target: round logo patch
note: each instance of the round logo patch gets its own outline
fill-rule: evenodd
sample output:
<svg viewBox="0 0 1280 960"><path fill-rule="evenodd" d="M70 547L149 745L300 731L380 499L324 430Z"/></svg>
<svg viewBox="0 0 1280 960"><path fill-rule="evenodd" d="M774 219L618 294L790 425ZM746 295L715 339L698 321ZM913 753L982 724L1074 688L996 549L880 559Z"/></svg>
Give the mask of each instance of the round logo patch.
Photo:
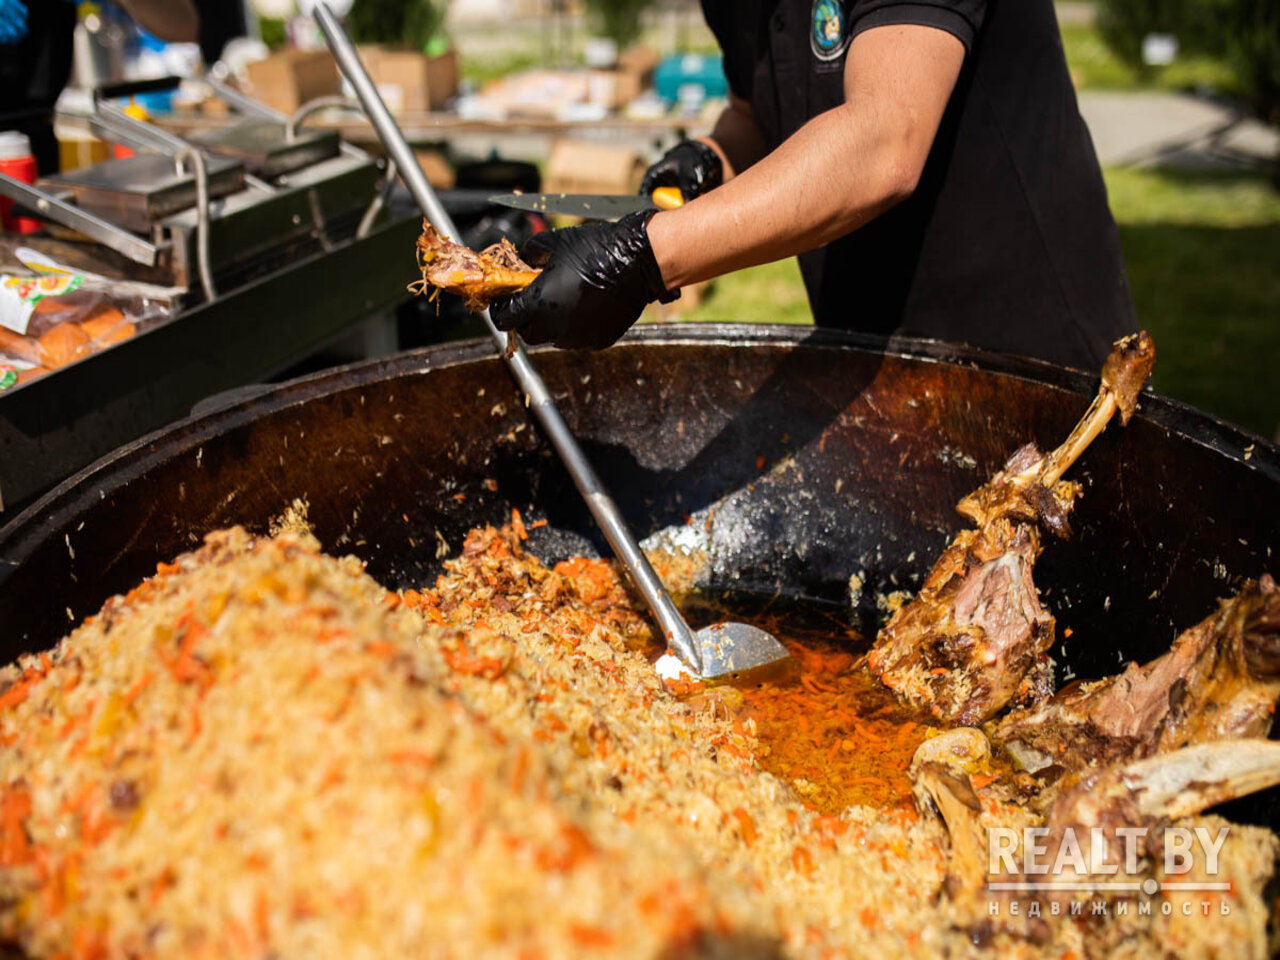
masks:
<svg viewBox="0 0 1280 960"><path fill-rule="evenodd" d="M848 44L846 16L839 0L814 0L811 18L811 47L815 56L821 61L831 61L843 54Z"/></svg>

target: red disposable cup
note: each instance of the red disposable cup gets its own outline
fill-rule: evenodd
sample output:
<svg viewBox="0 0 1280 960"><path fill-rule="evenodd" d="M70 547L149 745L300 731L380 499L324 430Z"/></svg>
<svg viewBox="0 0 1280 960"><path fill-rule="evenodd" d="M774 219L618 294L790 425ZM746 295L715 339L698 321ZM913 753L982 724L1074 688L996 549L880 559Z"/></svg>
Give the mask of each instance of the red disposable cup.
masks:
<svg viewBox="0 0 1280 960"><path fill-rule="evenodd" d="M0 131L0 172L28 184L35 184L38 172L36 162L31 150L29 138L23 133L16 131ZM30 234L40 231L40 222L34 218L12 216L13 201L6 197L0 197L0 219L4 230L21 234Z"/></svg>

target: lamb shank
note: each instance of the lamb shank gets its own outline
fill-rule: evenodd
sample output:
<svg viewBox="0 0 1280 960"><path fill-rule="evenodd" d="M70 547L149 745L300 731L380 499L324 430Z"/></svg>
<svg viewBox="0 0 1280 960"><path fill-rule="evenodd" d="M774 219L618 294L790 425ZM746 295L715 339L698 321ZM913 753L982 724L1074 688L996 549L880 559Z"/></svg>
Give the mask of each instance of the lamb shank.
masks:
<svg viewBox="0 0 1280 960"><path fill-rule="evenodd" d="M1086 885L1149 876L1160 859L1161 828L1176 820L1201 814L1209 808L1280 784L1280 742L1246 737L1182 747L1161 755L1097 768L1062 791L1049 790L1039 798L1041 813L1027 817L1024 825L1044 827L1038 851L1042 863L1054 863L1064 843L1082 844L1078 858L1063 858L1064 868L1052 877L1058 883ZM937 817L946 831L949 848L945 894L968 914L985 921L990 897L1012 882L1022 879L1019 873L995 872L997 864L990 854L983 802L971 778L988 758L986 739L977 728L955 728L920 746L911 770L917 808L923 817ZM1106 867L1120 860L1125 828L1146 828L1132 874ZM1041 932L1015 921L1005 931L1038 938ZM1097 849L1103 860L1097 863L1089 836L1096 830L1106 839ZM1032 894L1050 901L1060 895L1050 890ZM1074 890L1065 885L1060 896L1070 900ZM1016 850L1014 862L1021 860L1021 850ZM999 812L999 800L991 808Z"/></svg>
<svg viewBox="0 0 1280 960"><path fill-rule="evenodd" d="M1016 698L1038 703L1051 693L1050 663L1046 655L1054 639L1054 618L1041 606L1031 571L1042 548L1041 528L1063 538L1070 536L1068 515L1081 487L1061 477L1117 412L1127 425L1156 358L1152 339L1145 331L1119 340L1105 362L1099 393L1064 443L1047 456L1032 443L1019 448L991 481L961 501L956 510L978 526L959 533L934 565L914 600L897 611L879 634L867 661L871 671L903 701L948 725L981 724Z"/></svg>
<svg viewBox="0 0 1280 960"><path fill-rule="evenodd" d="M1056 766L1059 774L1097 765L1141 759L1189 745L1231 739L1266 737L1271 728L1280 691L1280 589L1270 575L1264 574L1258 581L1247 583L1238 595L1223 602L1215 613L1180 635L1167 653L1143 666L1132 662L1122 674L1096 681L1073 683L1039 706L1011 712L995 728L994 735L1027 771L1048 776Z"/></svg>
<svg viewBox="0 0 1280 960"><path fill-rule="evenodd" d="M987 729L1030 774L1008 775L1007 767L993 766L990 745L982 730L960 727L928 740L918 749L910 769L918 809L926 816L937 816L947 830L950 848L946 889L952 901L981 917L991 881L1019 880L1019 875L991 874L982 817L984 806L973 783L994 784L985 799L1025 809L1031 823L1045 827L1042 862L1054 862L1061 846L1101 830L1104 858L1117 863L1116 851L1124 847L1122 828L1146 828L1146 846L1138 851L1137 877L1149 876L1160 855L1161 827L1216 805L1280 783L1280 744L1267 740L1280 690L1280 590L1271 576L1263 575L1199 624L1181 634L1168 653L1143 666L1132 664L1120 674L1093 682L1073 684L1039 707L1016 711ZM1115 870L1094 862L1091 849L1076 866L1053 877L1057 882L1082 884L1116 881ZM1014 924L1005 931L1034 936L1031 926Z"/></svg>

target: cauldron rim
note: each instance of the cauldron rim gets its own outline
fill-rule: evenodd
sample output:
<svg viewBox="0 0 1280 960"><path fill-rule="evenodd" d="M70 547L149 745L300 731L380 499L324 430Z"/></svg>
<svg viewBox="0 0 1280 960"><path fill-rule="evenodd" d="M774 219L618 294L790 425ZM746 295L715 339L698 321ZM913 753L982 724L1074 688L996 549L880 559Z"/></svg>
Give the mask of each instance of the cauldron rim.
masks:
<svg viewBox="0 0 1280 960"><path fill-rule="evenodd" d="M45 536L62 529L95 493L100 499L143 477L152 463L195 448L227 431L282 410L349 389L482 360L500 361L489 338L481 338L428 346L386 357L354 362L292 379L170 424L114 450L57 485L0 527L0 583ZM815 347L869 352L900 359L967 366L987 373L1027 380L1088 397L1096 391L1097 375L1045 361L946 341L895 335L890 337L804 325L698 322L643 324L632 329L619 344ZM1136 416L1260 472L1280 485L1280 446L1212 414L1149 390L1143 393ZM555 348L532 348L533 356Z"/></svg>

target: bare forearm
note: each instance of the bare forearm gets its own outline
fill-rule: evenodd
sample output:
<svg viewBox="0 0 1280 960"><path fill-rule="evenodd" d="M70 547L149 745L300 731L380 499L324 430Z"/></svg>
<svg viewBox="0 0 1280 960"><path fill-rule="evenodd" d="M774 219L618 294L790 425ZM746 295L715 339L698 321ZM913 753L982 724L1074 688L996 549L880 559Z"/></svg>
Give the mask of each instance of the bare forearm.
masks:
<svg viewBox="0 0 1280 960"><path fill-rule="evenodd" d="M845 103L814 118L772 152L718 188L675 210L658 214L649 222L649 238L668 289L679 287L737 269L790 256L826 244L856 229L910 195L921 173L963 61L963 46L951 35L930 27L909 25L877 28L859 35L850 47L845 74Z"/></svg>
<svg viewBox="0 0 1280 960"><path fill-rule="evenodd" d="M173 42L194 42L198 39L199 21L198 14L191 0L120 0L120 6L144 29L162 40Z"/></svg>
<svg viewBox="0 0 1280 960"><path fill-rule="evenodd" d="M723 181L728 181L760 160L767 152L766 144L748 105L733 96L729 104L721 114L710 136L702 139L719 152L723 165Z"/></svg>
<svg viewBox="0 0 1280 960"><path fill-rule="evenodd" d="M677 210L661 213L649 222L649 236L665 281L671 289L746 267L810 250L850 232L889 208L913 188L896 169L895 144L869 121L849 115L853 108L847 104L815 118L773 152L720 187Z"/></svg>

